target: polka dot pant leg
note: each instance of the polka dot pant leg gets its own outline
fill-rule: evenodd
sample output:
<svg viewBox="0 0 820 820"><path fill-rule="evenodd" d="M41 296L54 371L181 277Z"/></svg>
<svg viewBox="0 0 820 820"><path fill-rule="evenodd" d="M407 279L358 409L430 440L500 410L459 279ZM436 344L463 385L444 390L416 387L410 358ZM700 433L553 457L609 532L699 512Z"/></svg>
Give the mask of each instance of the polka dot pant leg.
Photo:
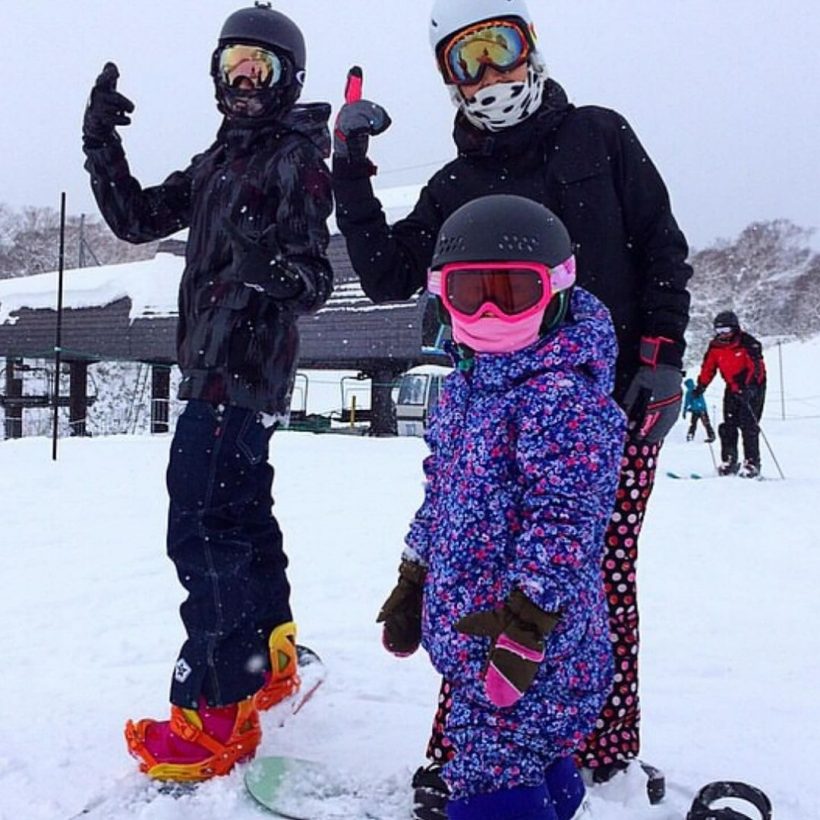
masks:
<svg viewBox="0 0 820 820"><path fill-rule="evenodd" d="M447 679L442 679L438 702L438 707L434 718L432 730L426 753L427 759L434 763L443 764L450 761L454 756L455 752L451 742L446 735L446 723L452 707L451 687Z"/></svg>
<svg viewBox="0 0 820 820"><path fill-rule="evenodd" d="M653 487L659 444L649 444L628 439L623 457L615 507L605 535L604 578L610 618L610 633L615 661L615 673L613 689L600 715L593 733L586 741L578 756L581 765L592 768L630 760L638 755L640 746L639 726L640 718L638 683L639 620L637 603L636 570L639 536L647 503Z"/></svg>

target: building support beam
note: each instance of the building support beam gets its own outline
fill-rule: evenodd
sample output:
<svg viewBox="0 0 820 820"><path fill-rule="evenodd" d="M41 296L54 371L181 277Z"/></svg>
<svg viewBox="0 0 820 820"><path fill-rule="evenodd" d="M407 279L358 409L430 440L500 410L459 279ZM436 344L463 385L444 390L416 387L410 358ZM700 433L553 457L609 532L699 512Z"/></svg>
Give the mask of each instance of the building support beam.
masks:
<svg viewBox="0 0 820 820"><path fill-rule="evenodd" d="M69 367L69 428L71 437L83 437L88 435L87 428L88 399L87 386L88 365L87 361L73 360L66 363Z"/></svg>
<svg viewBox="0 0 820 820"><path fill-rule="evenodd" d="M5 439L14 439L22 437L23 427L23 407L22 403L23 387L22 377L18 377L16 369L18 365L22 365L23 360L19 358L8 357L6 361L5 380L5 427Z"/></svg>
<svg viewBox="0 0 820 820"><path fill-rule="evenodd" d="M151 433L167 433L169 429L170 379L171 369L169 365L156 363L151 366Z"/></svg>

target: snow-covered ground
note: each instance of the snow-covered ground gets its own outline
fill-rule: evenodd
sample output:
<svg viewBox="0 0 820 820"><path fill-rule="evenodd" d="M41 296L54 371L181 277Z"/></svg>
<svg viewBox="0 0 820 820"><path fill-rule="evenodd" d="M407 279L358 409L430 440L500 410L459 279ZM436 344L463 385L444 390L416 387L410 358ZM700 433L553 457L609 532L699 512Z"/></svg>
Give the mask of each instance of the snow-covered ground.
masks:
<svg viewBox="0 0 820 820"><path fill-rule="evenodd" d="M820 818L820 794L815 757L820 741L817 683L820 678L820 556L817 519L820 480L820 378L816 365L819 343L784 347L784 369L790 374L786 420L781 420L775 352L769 353L771 384L764 429L788 480L759 482L734 479L675 481L663 471L711 473L710 451L704 443L684 443L685 425L675 428L662 454L661 468L641 542L643 757L666 770L669 794L663 806L648 807L639 773L630 773L593 792L589 820L681 820L696 788L715 778L746 780L763 788L773 799L776 820ZM183 636L176 610L182 598L172 565L164 557L165 498L162 480L170 437L125 436L61 441L58 462L51 462L50 442L42 438L0 443L0 497L3 501L0 589L0 819L51 820L71 817L99 793L138 780L120 734L125 718L166 715L170 667ZM273 443L276 510L285 531L300 639L323 654L331 674L312 702L281 730L268 726L261 751L303 755L354 769L371 779L405 785L422 758L439 684L423 653L399 662L382 650L374 614L392 585L406 525L421 499L422 440L277 433ZM233 776L202 786L194 797L113 808L102 816L170 820L261 817ZM399 818L410 797L381 802L379 817ZM778 473L764 445L764 473L773 479Z"/></svg>

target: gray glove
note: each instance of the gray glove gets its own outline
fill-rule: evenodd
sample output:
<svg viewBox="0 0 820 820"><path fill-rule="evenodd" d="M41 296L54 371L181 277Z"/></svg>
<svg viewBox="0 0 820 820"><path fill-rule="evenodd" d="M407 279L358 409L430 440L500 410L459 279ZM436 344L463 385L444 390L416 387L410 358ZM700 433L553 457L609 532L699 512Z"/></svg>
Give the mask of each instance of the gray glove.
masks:
<svg viewBox="0 0 820 820"><path fill-rule="evenodd" d="M364 99L345 103L338 113L334 129L333 146L334 158L351 161L362 160L367 157L370 136L375 136L384 132L390 127L392 120L382 106Z"/></svg>
<svg viewBox="0 0 820 820"><path fill-rule="evenodd" d="M663 364L653 366L642 366L635 375L625 395L623 406L630 423L630 428L636 429L638 437L651 444L659 442L664 438L674 425L680 413L682 401L681 385L683 374L679 368Z"/></svg>

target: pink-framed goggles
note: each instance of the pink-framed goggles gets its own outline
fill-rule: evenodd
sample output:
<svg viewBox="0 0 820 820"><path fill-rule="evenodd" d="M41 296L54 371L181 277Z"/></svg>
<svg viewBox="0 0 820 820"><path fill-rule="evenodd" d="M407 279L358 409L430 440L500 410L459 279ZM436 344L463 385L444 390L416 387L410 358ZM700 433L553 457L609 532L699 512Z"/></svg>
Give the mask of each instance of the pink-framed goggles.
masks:
<svg viewBox="0 0 820 820"><path fill-rule="evenodd" d="M430 270L428 276L428 291L440 297L446 310L464 323L476 322L488 312L500 320L510 323L518 322L544 310L555 294L572 286L576 276L575 258L571 255L567 260L552 268L536 262L471 262L446 264L439 270Z"/></svg>

